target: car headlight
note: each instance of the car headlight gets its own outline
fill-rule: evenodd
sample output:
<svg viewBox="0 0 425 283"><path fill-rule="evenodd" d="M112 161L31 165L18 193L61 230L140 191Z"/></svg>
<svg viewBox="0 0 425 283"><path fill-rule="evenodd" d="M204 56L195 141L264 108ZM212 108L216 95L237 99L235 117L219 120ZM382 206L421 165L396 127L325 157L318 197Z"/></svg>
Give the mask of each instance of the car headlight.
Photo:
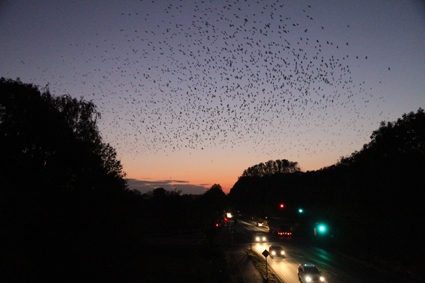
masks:
<svg viewBox="0 0 425 283"><path fill-rule="evenodd" d="M283 251L281 251L281 255L284 255L286 253Z"/></svg>
<svg viewBox="0 0 425 283"><path fill-rule="evenodd" d="M275 255L277 253L274 251L272 251L272 255Z"/></svg>
<svg viewBox="0 0 425 283"><path fill-rule="evenodd" d="M261 238L264 240L262 241L266 241L266 237Z"/></svg>
<svg viewBox="0 0 425 283"><path fill-rule="evenodd" d="M306 280L307 282L311 282L312 278L310 277L306 277Z"/></svg>
<svg viewBox="0 0 425 283"><path fill-rule="evenodd" d="M325 281L325 278L322 276L320 276L320 281L323 282Z"/></svg>

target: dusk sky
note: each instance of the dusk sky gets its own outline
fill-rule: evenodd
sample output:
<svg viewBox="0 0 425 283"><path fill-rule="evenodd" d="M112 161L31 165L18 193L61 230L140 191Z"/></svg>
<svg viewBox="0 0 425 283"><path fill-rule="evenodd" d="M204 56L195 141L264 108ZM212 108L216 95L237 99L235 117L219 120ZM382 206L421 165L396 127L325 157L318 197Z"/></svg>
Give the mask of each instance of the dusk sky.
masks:
<svg viewBox="0 0 425 283"><path fill-rule="evenodd" d="M425 107L425 7L422 1L387 0L383 1L346 1L336 0L296 1L237 1L200 1L178 0L163 1L67 0L0 0L0 77L19 79L25 83L32 83L58 96L65 94L93 101L101 114L99 129L104 140L115 148L127 174L130 187L145 192L159 187L181 189L183 193L201 194L214 184L220 184L227 194L244 170L261 162L282 159L298 162L302 171L311 171L335 164L341 156L349 155L369 142L372 132L378 129L381 121L395 121L404 114Z"/></svg>

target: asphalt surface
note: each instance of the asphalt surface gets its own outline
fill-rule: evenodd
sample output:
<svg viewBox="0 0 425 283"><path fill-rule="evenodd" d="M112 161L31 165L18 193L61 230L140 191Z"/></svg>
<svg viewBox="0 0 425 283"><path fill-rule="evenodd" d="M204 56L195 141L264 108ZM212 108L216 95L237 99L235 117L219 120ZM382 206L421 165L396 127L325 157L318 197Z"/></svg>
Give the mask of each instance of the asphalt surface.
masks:
<svg viewBox="0 0 425 283"><path fill-rule="evenodd" d="M285 249L286 256L282 258L278 257L268 257L267 262L283 283L299 283L297 269L299 264L308 263L315 264L325 277L327 282L352 283L360 283L401 282L386 273L365 265L354 260L309 243L304 242L296 237L290 238L271 237L268 233L268 227L256 227L255 222L251 221L238 220L233 233L229 233L228 227L223 227L222 237L227 244L232 246L232 251L237 254L239 253L238 260L240 270L245 282L263 282L261 277L253 264L246 257L244 250L250 247L263 258L262 252L267 249L271 245L280 245ZM263 243L256 243L254 239L255 232L264 232L268 239Z"/></svg>

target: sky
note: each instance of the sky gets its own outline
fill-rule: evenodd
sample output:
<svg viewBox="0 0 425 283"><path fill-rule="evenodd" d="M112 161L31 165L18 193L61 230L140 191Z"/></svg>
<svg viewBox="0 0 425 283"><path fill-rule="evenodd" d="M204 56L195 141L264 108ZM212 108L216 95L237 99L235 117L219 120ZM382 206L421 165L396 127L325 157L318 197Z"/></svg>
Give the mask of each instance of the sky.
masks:
<svg viewBox="0 0 425 283"><path fill-rule="evenodd" d="M423 1L391 0L379 1L305 0L301 1L265 0L252 1L180 0L101 0L0 0L0 77L16 79L39 86L57 96L66 94L94 102L101 115L99 129L104 141L115 148L126 172L130 188L146 192L159 187L182 190L182 194L202 194L214 184L220 184L227 194L246 168L270 160L286 159L298 163L302 171L311 171L335 164L339 158L360 150L383 121L395 121L404 114L425 107L425 6Z"/></svg>

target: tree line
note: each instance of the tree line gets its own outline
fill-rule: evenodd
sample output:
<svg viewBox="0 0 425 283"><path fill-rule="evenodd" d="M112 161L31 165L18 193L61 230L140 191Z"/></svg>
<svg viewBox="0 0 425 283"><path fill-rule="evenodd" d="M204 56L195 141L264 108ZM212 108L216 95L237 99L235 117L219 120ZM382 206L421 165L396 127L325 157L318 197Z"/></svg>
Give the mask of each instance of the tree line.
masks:
<svg viewBox="0 0 425 283"><path fill-rule="evenodd" d="M392 122L382 122L379 128L372 133L370 142L348 156L342 157L334 165L315 171L301 172L297 170L287 173L264 174L264 169L256 170L260 173L248 174L244 172L232 188L228 196L231 203L244 213L265 216L272 216L279 213L278 202L284 202L286 213L301 224L300 231L312 237L313 225L319 221L329 223L329 243L333 247L362 259L380 264L409 279L424 280L421 264L424 259L423 240L425 233L422 228L425 211L423 203L425 156L425 112L420 107L417 112L411 112ZM298 214L298 208L304 208L304 215ZM264 168L261 164L251 168Z"/></svg>
<svg viewBox="0 0 425 283"><path fill-rule="evenodd" d="M214 185L200 197L181 195L180 191L169 191L159 188L145 195L129 189L125 180L125 173L114 148L103 141L97 125L100 115L92 101L73 98L68 95L56 96L44 89L16 80L0 78L0 281L11 282L138 282L150 274L155 281L152 265L152 249L144 244L145 238L161 234L196 230L209 235L209 222L219 215L225 205L226 197L219 184Z"/></svg>

